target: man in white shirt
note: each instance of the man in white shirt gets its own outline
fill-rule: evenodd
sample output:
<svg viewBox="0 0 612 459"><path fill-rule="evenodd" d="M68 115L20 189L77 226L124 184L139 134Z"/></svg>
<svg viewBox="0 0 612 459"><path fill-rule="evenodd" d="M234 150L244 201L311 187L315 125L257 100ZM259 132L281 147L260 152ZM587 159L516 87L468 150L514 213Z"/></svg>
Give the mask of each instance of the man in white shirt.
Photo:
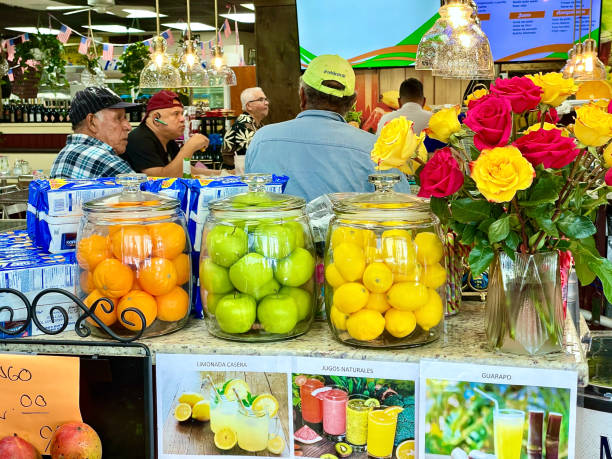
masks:
<svg viewBox="0 0 612 459"><path fill-rule="evenodd" d="M400 109L386 114L382 116L378 124L376 136L380 135L380 132L384 125L396 117L403 116L408 120L414 121L413 127L414 133L418 135L427 126L432 113L423 109L426 100L424 96L423 87L422 83L417 78L408 78L401 84L399 92L400 95L399 100Z"/></svg>

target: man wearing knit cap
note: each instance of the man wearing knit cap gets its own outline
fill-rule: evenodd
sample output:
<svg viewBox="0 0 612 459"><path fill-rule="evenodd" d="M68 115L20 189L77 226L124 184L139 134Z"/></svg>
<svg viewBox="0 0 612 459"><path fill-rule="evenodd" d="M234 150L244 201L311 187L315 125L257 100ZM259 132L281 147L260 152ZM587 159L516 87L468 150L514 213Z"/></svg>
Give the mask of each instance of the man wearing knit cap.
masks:
<svg viewBox="0 0 612 459"><path fill-rule="evenodd" d="M147 104L145 119L129 135L125 158L135 171L158 177L181 177L183 172L183 160L191 158L195 152L205 149L209 142L208 138L201 134L193 134L181 149L174 140L183 135L185 124L185 119L183 115L183 106L177 94L168 90L162 90L154 95ZM192 169L193 174L203 172L198 169Z"/></svg>
<svg viewBox="0 0 612 459"><path fill-rule="evenodd" d="M246 153L245 172L285 174L290 176L285 193L304 197L308 202L324 194L339 192L358 192L373 191L373 187L368 181L368 175L376 172L375 165L369 157L376 139L374 135L349 125L344 117L355 102L355 74L350 64L338 55L321 55L311 61L300 81L299 97L302 111L295 119L263 127L256 132ZM404 174L394 169L403 179L394 189L400 192L411 192Z"/></svg>

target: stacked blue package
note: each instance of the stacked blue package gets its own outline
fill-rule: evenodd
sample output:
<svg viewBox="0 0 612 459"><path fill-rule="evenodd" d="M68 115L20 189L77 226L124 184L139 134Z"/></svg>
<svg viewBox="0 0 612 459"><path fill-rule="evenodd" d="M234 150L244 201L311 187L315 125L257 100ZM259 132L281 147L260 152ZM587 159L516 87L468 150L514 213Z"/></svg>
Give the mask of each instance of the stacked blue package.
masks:
<svg viewBox="0 0 612 459"><path fill-rule="evenodd" d="M184 179L176 178L158 178L150 177L147 181L141 184L141 190L156 193L162 194L177 200L180 202L180 207L184 214L187 215L188 205L188 196L189 196L187 183Z"/></svg>

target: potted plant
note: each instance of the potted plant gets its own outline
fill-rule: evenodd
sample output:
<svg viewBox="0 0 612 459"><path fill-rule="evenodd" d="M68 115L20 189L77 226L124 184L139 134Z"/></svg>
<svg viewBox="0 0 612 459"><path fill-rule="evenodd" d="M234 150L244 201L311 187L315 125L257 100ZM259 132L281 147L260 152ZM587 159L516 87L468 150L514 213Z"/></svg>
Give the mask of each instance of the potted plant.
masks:
<svg viewBox="0 0 612 459"><path fill-rule="evenodd" d="M119 63L118 68L123 74L122 81L126 84L129 89L138 89L140 79L140 75L146 64L149 59L149 48L142 42L138 42L128 46L119 58Z"/></svg>
<svg viewBox="0 0 612 459"><path fill-rule="evenodd" d="M62 87L67 85L65 70L64 47L54 35L34 34L29 34L29 40L16 45L13 63L18 65L22 69L24 79L29 79L40 80L39 86L48 86L53 88Z"/></svg>

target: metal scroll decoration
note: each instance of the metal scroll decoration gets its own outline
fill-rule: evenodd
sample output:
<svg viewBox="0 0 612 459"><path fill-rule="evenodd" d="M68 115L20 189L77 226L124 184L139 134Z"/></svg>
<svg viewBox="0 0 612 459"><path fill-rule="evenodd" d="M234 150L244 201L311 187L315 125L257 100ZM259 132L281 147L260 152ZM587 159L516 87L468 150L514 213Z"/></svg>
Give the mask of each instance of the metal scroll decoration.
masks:
<svg viewBox="0 0 612 459"><path fill-rule="evenodd" d="M80 337L85 338L91 335L91 329L87 322L93 322L112 339L125 343L135 341L141 337L146 327L146 319L142 312L135 308L129 307L122 311L120 319L124 323L131 326L137 326L134 322L128 319L128 313L134 313L140 322L140 326L135 334L128 337L118 335L105 324L95 313L96 309L100 308L106 313L112 313L115 307L110 299L103 297L98 299L89 308L73 294L65 290L57 288L48 288L37 294L31 303L23 293L17 290L8 288L0 288L0 294L5 293L15 295L24 303L26 310L26 317L21 326L15 328L7 329L0 322L0 332L10 336L17 336L26 331L32 321L46 335L56 335L64 331L69 323L68 313L62 306L52 305L48 313L53 324L59 319L60 327L52 330L41 324L36 308L42 298L49 294L60 294L70 299L81 309L82 313L76 321L74 330ZM8 322L12 322L15 316L15 308L6 305L0 307L0 314L8 311L9 317Z"/></svg>

